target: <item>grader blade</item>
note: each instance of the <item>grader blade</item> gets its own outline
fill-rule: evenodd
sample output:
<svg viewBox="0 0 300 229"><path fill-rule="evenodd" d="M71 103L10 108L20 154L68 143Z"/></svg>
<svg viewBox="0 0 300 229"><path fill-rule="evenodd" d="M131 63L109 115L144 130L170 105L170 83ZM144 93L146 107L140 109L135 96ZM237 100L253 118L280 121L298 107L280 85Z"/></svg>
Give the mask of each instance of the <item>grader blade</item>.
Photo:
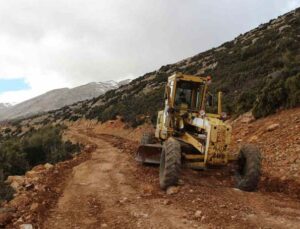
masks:
<svg viewBox="0 0 300 229"><path fill-rule="evenodd" d="M161 144L143 144L138 147L138 150L136 156L136 160L142 163L156 164L160 164L160 158L161 154L162 146Z"/></svg>

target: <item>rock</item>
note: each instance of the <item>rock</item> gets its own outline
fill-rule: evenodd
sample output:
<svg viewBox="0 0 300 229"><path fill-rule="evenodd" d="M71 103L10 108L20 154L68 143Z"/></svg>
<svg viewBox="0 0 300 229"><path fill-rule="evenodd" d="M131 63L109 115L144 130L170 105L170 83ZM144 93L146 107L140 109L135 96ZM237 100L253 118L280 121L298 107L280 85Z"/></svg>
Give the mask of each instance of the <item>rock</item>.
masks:
<svg viewBox="0 0 300 229"><path fill-rule="evenodd" d="M173 186L172 186L168 188L166 192L167 195L171 195L176 194L179 192L179 187Z"/></svg>
<svg viewBox="0 0 300 229"><path fill-rule="evenodd" d="M201 221L203 221L207 218L204 216L203 216L201 217Z"/></svg>
<svg viewBox="0 0 300 229"><path fill-rule="evenodd" d="M21 184L22 182L23 184L25 180L24 176L8 176L7 181L6 179L5 183L10 184L14 182L14 181Z"/></svg>
<svg viewBox="0 0 300 229"><path fill-rule="evenodd" d="M105 223L102 223L101 226L101 228L107 228L109 226Z"/></svg>
<svg viewBox="0 0 300 229"><path fill-rule="evenodd" d="M25 185L25 188L27 191L33 189L34 188L34 184L33 183L29 183Z"/></svg>
<svg viewBox="0 0 300 229"><path fill-rule="evenodd" d="M200 218L202 215L202 211L198 210L197 210L194 215L196 219L197 218Z"/></svg>
<svg viewBox="0 0 300 229"><path fill-rule="evenodd" d="M279 127L280 125L277 123L273 123L275 124L272 124L267 127L267 131L273 131Z"/></svg>
<svg viewBox="0 0 300 229"><path fill-rule="evenodd" d="M53 165L49 163L46 163L44 166L44 168L48 170L54 167L53 166Z"/></svg>
<svg viewBox="0 0 300 229"><path fill-rule="evenodd" d="M249 139L249 142L256 142L258 140L258 136L255 135L253 136Z"/></svg>
<svg viewBox="0 0 300 229"><path fill-rule="evenodd" d="M140 216L142 216L144 218L148 218L150 216L146 213L141 213Z"/></svg>
<svg viewBox="0 0 300 229"><path fill-rule="evenodd" d="M126 197L123 198L119 200L120 203L124 203L128 201L128 198Z"/></svg>
<svg viewBox="0 0 300 229"><path fill-rule="evenodd" d="M241 123L245 123L247 124L252 122L255 121L255 117L253 116L251 112L248 112L242 115L241 116Z"/></svg>
<svg viewBox="0 0 300 229"><path fill-rule="evenodd" d="M18 191L22 188L21 183L20 185L17 181L13 181L10 185L15 191Z"/></svg>
<svg viewBox="0 0 300 229"><path fill-rule="evenodd" d="M35 179L38 178L39 174L39 172L32 170L31 171L27 171L25 175L27 178Z"/></svg>
<svg viewBox="0 0 300 229"><path fill-rule="evenodd" d="M4 226L9 223L12 219L13 217L13 213L17 210L14 208L3 207L5 208L0 208L0 227L1 229L3 225Z"/></svg>
<svg viewBox="0 0 300 229"><path fill-rule="evenodd" d="M33 203L30 208L31 211L35 211L39 206L39 204L37 203Z"/></svg>
<svg viewBox="0 0 300 229"><path fill-rule="evenodd" d="M38 184L34 186L34 189L38 191L45 191L46 190L46 186L44 185Z"/></svg>
<svg viewBox="0 0 300 229"><path fill-rule="evenodd" d="M25 183L25 178L22 176L9 176L5 182L6 183L10 185L15 191L19 191Z"/></svg>
<svg viewBox="0 0 300 229"><path fill-rule="evenodd" d="M291 27L290 25L284 25L280 27L279 27L278 31L279 29L279 33L280 33L284 30Z"/></svg>
<svg viewBox="0 0 300 229"><path fill-rule="evenodd" d="M32 224L22 224L21 226L20 224L20 229L33 229L33 228Z"/></svg>
<svg viewBox="0 0 300 229"><path fill-rule="evenodd" d="M179 185L183 186L184 185L184 181L181 179L179 179L178 184Z"/></svg>
<svg viewBox="0 0 300 229"><path fill-rule="evenodd" d="M168 200L164 200L163 204L166 205L170 205L172 202L171 201L167 199Z"/></svg>

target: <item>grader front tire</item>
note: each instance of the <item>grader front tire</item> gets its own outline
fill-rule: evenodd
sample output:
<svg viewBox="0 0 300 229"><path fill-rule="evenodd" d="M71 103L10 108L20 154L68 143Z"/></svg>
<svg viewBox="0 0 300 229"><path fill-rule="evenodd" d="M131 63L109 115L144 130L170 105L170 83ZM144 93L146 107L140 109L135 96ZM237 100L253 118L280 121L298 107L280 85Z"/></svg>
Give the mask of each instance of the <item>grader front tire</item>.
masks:
<svg viewBox="0 0 300 229"><path fill-rule="evenodd" d="M180 173L181 167L181 148L180 144L177 140L173 138L169 138L169 139L165 141L162 151L161 155L160 166L159 176L160 184L161 189L165 190L166 189L170 186L177 185Z"/></svg>
<svg viewBox="0 0 300 229"><path fill-rule="evenodd" d="M237 173L238 173L237 180L237 188L238 188L244 191L252 191L256 190L260 179L261 169L261 154L259 150L255 145L251 144L248 144L243 146L240 150L240 152L238 160L238 165L239 167Z"/></svg>

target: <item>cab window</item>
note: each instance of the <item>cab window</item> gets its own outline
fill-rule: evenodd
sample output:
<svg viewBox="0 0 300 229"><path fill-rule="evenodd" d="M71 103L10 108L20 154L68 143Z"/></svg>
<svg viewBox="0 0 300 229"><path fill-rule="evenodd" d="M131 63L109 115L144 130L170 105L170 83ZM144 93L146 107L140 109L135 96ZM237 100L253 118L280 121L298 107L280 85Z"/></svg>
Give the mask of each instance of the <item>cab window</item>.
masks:
<svg viewBox="0 0 300 229"><path fill-rule="evenodd" d="M204 84L184 81L179 81L178 83L177 81L177 86L175 98L175 107L181 109L199 110L201 106L202 96L203 91L204 87Z"/></svg>

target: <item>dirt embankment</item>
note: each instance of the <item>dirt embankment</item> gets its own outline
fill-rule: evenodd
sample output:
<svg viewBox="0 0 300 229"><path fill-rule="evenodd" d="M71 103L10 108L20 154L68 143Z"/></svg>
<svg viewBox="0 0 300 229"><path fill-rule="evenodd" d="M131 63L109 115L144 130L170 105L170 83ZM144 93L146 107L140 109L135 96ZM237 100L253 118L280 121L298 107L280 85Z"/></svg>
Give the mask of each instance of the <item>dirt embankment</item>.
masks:
<svg viewBox="0 0 300 229"><path fill-rule="evenodd" d="M0 207L0 228L18 228L22 225L27 224L31 224L35 226L35 228L39 228L49 212L49 209L53 208L56 204L58 199L63 195L66 181L68 180L72 173L74 167L82 163L90 158L91 154L95 149L96 145L86 140L81 142L86 145L80 154L74 155L72 159L52 165L51 164L39 165L29 171L23 176L10 176L7 181L16 191L14 199L7 203L3 203ZM79 140L73 138L74 142Z"/></svg>
<svg viewBox="0 0 300 229"><path fill-rule="evenodd" d="M233 147L245 142L249 142L257 144L261 150L263 155L263 163L262 167L263 171L262 177L261 188L267 191L272 191L283 192L300 198L300 108L294 108L296 109L285 110L262 119L254 120L249 115L245 115L236 120L232 123L233 127Z"/></svg>

